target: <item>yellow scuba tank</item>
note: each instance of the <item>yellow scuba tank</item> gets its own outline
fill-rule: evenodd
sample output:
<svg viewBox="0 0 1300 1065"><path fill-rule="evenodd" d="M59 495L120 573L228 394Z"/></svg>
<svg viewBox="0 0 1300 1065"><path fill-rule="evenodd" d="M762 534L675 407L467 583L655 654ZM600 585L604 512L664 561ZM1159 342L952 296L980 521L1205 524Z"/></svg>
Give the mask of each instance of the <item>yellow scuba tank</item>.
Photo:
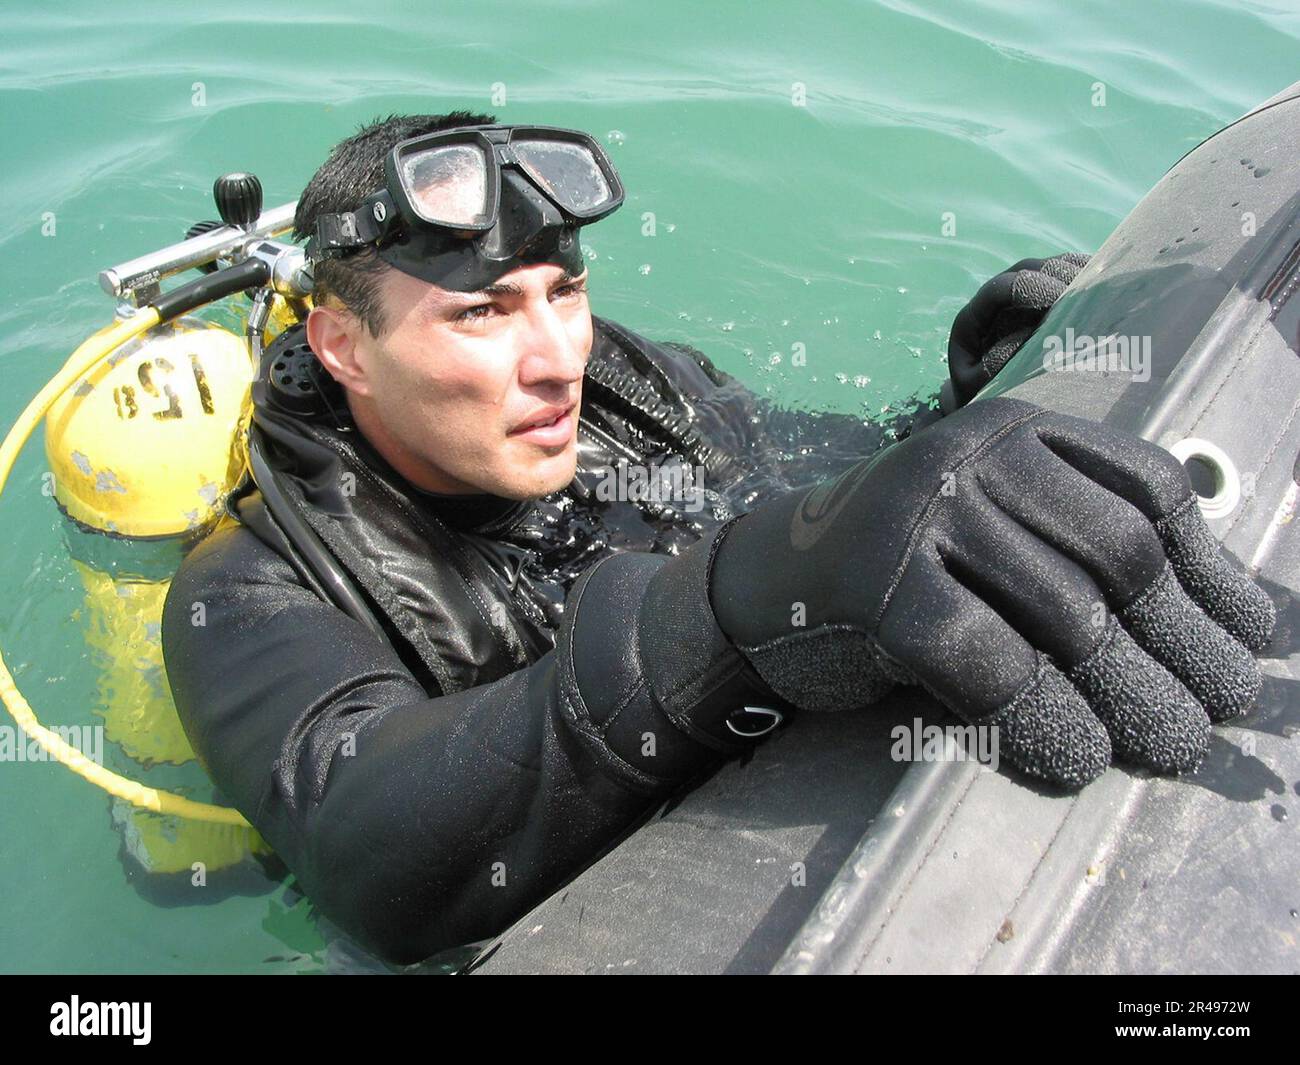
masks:
<svg viewBox="0 0 1300 1065"><path fill-rule="evenodd" d="M221 515L226 497L242 480L246 462L243 446L252 371L247 343L234 333L192 316L161 324L125 344L64 393L46 415L45 444L52 494L69 521L64 536L84 588L83 633L98 672L99 714L104 720L105 737L145 769L160 763L181 765L195 758L177 717L164 671L160 635L162 607L171 578L188 541L210 529ZM115 799L114 817L124 834L126 849L149 873L188 872L198 861L209 872L238 862L263 844L247 826L204 823L146 810Z"/></svg>

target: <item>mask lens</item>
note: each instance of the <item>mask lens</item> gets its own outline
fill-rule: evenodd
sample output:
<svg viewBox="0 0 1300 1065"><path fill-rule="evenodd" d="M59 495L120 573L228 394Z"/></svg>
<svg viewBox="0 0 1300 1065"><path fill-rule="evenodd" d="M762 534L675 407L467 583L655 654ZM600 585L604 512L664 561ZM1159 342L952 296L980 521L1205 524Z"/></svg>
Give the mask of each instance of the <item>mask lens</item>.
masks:
<svg viewBox="0 0 1300 1065"><path fill-rule="evenodd" d="M587 214L608 203L612 197L610 186L591 150L583 145L569 142L533 139L516 139L512 143L516 156L531 178L557 203L576 214Z"/></svg>
<svg viewBox="0 0 1300 1065"><path fill-rule="evenodd" d="M413 207L425 221L465 226L481 226L488 218L488 189L487 162L483 152L477 145L451 144L411 154L400 161L400 175L403 187Z"/></svg>

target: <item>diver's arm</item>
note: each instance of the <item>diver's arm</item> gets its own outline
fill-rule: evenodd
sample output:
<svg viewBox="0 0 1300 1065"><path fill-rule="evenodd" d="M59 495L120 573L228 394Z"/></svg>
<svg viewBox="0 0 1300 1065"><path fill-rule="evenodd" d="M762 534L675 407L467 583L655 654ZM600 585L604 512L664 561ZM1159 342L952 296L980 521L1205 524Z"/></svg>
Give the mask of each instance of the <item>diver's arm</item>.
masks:
<svg viewBox="0 0 1300 1065"><path fill-rule="evenodd" d="M223 793L262 833L325 915L382 957L404 963L495 933L594 858L666 795L743 743L722 724L727 711L753 698L753 674L697 603L653 577L667 557L642 555L590 599L575 591L558 650L498 682L431 699L392 651L355 621L299 584L289 564L245 528L218 531L191 554L174 581L164 612L163 639L167 670L181 719L199 757Z"/></svg>

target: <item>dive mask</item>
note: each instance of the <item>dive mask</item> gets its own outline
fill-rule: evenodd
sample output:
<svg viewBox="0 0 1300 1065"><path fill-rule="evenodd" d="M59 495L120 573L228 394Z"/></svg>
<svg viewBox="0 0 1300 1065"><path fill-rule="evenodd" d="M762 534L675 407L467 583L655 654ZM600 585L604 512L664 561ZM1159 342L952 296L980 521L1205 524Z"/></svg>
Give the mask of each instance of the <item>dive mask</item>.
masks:
<svg viewBox="0 0 1300 1065"><path fill-rule="evenodd" d="M342 256L366 246L375 246L381 259L404 273L454 291L478 291L520 265L546 262L563 266L576 277L584 268L577 229L607 216L622 204L624 192L616 170L601 146L591 136L576 130L530 125L480 125L454 128L408 139L395 146L385 160L386 186L367 197L356 211L321 216L305 251L309 261Z"/></svg>

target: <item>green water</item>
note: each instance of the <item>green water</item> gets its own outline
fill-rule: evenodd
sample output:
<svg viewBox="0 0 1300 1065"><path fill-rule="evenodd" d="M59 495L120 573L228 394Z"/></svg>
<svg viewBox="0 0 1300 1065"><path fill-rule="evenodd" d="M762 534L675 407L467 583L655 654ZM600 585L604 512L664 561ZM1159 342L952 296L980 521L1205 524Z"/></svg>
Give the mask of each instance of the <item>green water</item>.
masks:
<svg viewBox="0 0 1300 1065"><path fill-rule="evenodd" d="M979 282L1021 256L1095 247L1172 162L1206 135L1297 79L1300 6L1278 2L1012 3L560 3L312 4L297 18L284 6L234 1L217 6L63 4L60 10L6 10L0 76L4 139L0 257L0 423L7 427L83 336L106 322L113 308L95 283L98 270L178 239L189 222L212 215L210 186L217 173L249 168L262 178L268 205L293 200L331 145L377 114L458 109L490 110L502 120L582 127L604 139L629 191L625 207L584 235L592 254L592 309L656 338L690 341L758 389L805 406L874 413L938 386L950 320ZM0 969L22 971L321 971L327 964L324 939L292 885L252 868L234 889L142 890L124 862L105 796L56 765L0 762L1 898ZM61 725L94 721L95 673L77 632L80 586L63 547L60 516L41 491L42 453L29 445L0 504L6 550L0 565L0 649L40 717ZM799 344L807 363L790 365Z"/></svg>

